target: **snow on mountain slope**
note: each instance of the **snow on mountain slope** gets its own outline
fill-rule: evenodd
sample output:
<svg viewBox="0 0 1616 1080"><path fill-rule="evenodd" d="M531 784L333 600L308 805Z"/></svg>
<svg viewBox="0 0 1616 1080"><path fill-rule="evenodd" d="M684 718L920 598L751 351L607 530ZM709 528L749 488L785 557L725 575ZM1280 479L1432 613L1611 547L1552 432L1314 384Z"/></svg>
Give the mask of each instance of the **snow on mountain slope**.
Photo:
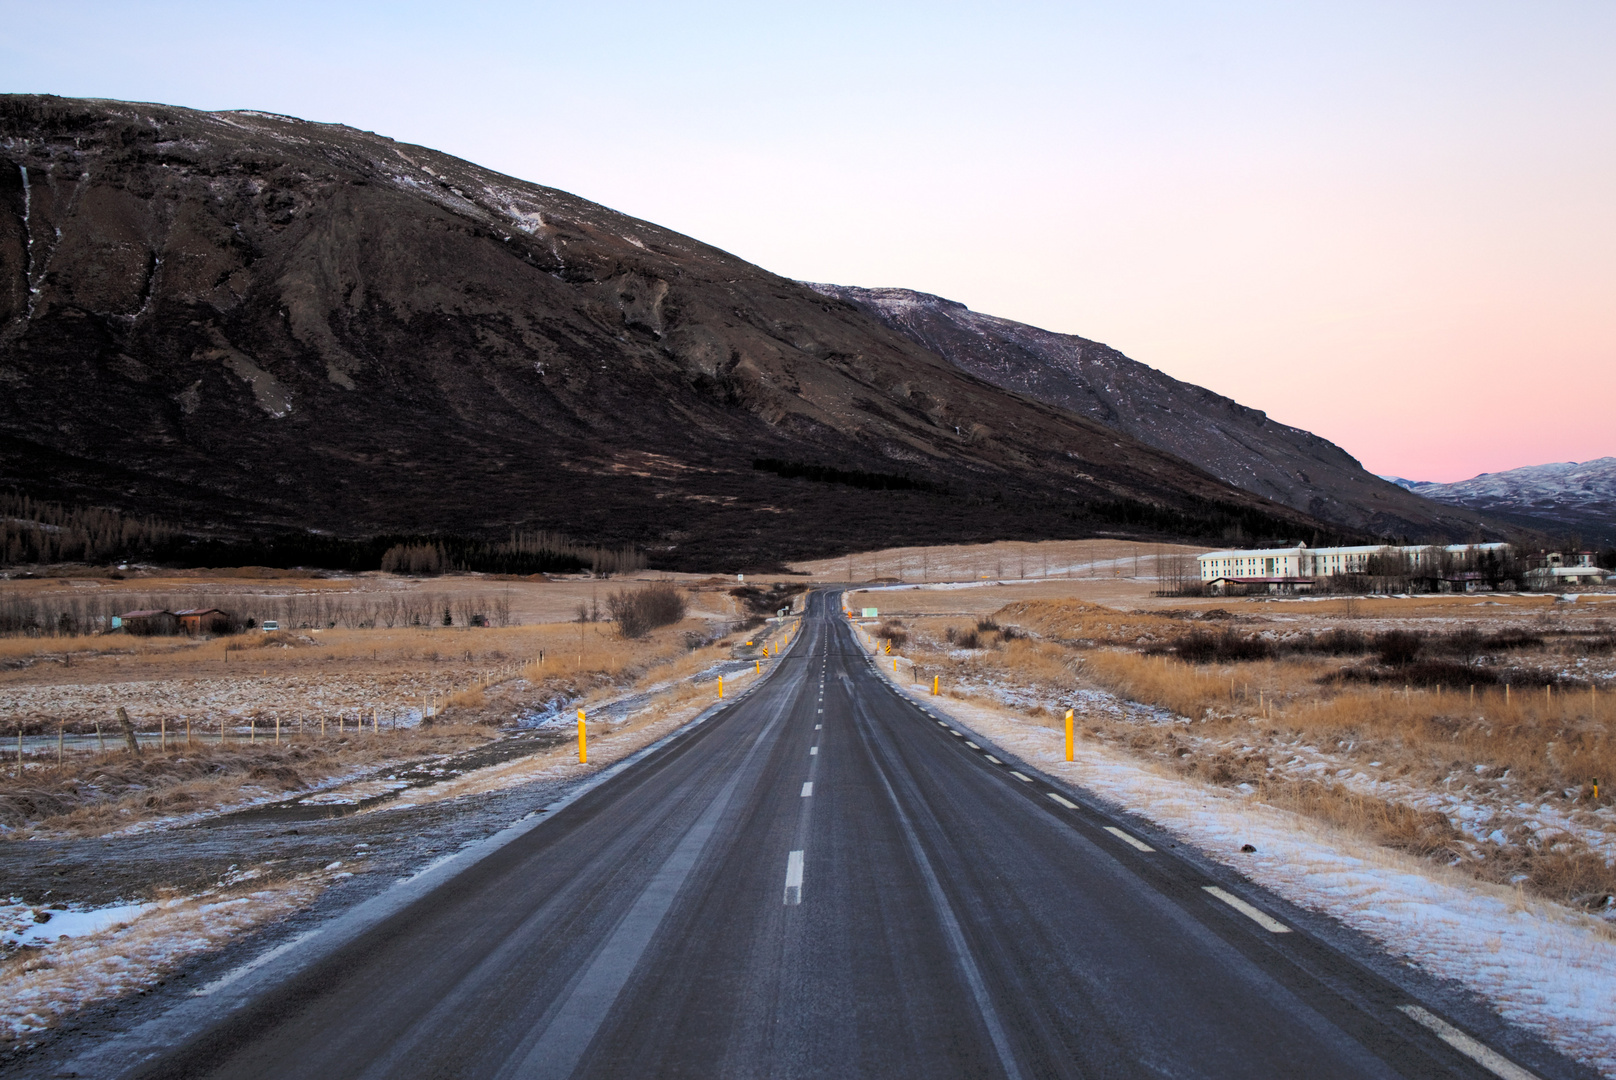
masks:
<svg viewBox="0 0 1616 1080"><path fill-rule="evenodd" d="M1548 526L1581 531L1585 544L1616 544L1616 457L1605 457L1588 461L1544 464L1479 475L1471 479L1450 484L1388 478L1416 494L1451 505L1460 506L1542 527Z"/></svg>

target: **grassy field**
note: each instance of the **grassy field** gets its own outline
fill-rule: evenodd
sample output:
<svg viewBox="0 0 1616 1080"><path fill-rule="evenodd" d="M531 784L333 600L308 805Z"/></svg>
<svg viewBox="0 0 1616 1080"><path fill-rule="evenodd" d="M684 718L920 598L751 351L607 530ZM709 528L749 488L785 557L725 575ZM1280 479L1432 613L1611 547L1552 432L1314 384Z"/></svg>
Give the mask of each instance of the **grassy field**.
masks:
<svg viewBox="0 0 1616 1080"><path fill-rule="evenodd" d="M1108 604L1062 580L967 589L850 593L851 608L879 607L881 619L864 621L866 632L901 656L900 677L925 685L935 676L945 693L1010 708L1059 739L1065 710L1073 708L1079 737L1105 741L1192 775L1360 832L1386 844L1590 909L1611 912L1616 891L1616 625L1616 595L1587 595L1570 604L1550 596L1448 596L1306 600L1259 598L1161 601L1143 577L1106 581Z"/></svg>
<svg viewBox="0 0 1616 1080"><path fill-rule="evenodd" d="M576 619L579 604L591 615L614 590L640 588L639 581L505 581L468 575L417 582L372 575L338 581L290 577L197 577L154 582L92 582L91 587L139 597L182 580L195 596L224 596L231 587L261 590L257 595L286 596L288 590L332 590L363 604L400 587L429 588L451 599L479 589L512 594L515 626L306 627L208 637L141 637L124 634L0 637L0 834L15 838L45 831L92 835L142 821L204 812L302 790L413 760L462 752L490 739L535 708L586 707L624 694L646 696L630 723L600 728L634 732L676 716L716 690L703 672L751 653L745 597L731 596L734 581L694 580L684 587L689 606L685 619L634 639L623 638L611 622ZM119 711L128 715L144 749L138 758L126 749ZM65 587L51 580L17 583L38 593Z"/></svg>

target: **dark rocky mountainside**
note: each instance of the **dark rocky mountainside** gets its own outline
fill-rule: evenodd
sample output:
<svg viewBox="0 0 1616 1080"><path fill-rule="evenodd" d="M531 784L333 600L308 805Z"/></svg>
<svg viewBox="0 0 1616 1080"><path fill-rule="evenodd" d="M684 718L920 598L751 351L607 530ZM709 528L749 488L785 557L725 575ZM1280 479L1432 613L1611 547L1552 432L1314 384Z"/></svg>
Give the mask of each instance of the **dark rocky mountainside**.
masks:
<svg viewBox="0 0 1616 1080"><path fill-rule="evenodd" d="M367 132L254 112L206 113L155 105L11 95L0 102L0 483L38 497L150 513L224 533L306 528L344 535L399 532L497 536L514 527L560 529L593 542L643 544L659 566L767 565L779 559L894 543L1095 534L1317 536L1320 522L1234 488L1176 457L1086 418L1000 390L846 304L688 238L575 197Z"/></svg>
<svg viewBox="0 0 1616 1080"><path fill-rule="evenodd" d="M1550 533L1557 538L1576 532L1586 545L1616 546L1616 457L1607 457L1581 462L1553 463L1482 474L1468 480L1450 483L1421 482L1387 478L1427 499L1468 508Z"/></svg>
<svg viewBox="0 0 1616 1080"><path fill-rule="evenodd" d="M973 312L960 303L904 289L873 289L813 284L815 290L850 302L967 372L993 384L1072 411L1201 466L1228 483L1344 527L1376 534L1469 540L1478 532L1498 536L1501 523L1485 520L1480 514L1428 501L1370 473L1343 449L1309 432L1273 422L1264 414L1204 388L1176 380L1103 344Z"/></svg>

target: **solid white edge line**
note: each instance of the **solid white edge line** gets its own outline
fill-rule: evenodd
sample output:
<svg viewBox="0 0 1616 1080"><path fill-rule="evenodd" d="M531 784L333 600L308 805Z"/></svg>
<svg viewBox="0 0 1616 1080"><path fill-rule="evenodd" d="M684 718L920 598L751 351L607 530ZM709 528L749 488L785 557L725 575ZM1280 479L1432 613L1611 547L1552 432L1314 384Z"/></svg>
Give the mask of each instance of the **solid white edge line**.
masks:
<svg viewBox="0 0 1616 1080"><path fill-rule="evenodd" d="M1019 772L1012 770L1010 774L1019 780L1026 782L1032 782L1031 778Z"/></svg>
<svg viewBox="0 0 1616 1080"><path fill-rule="evenodd" d="M1110 833L1141 852L1154 852L1154 848L1119 828L1112 826L1104 826L1104 831Z"/></svg>
<svg viewBox="0 0 1616 1080"><path fill-rule="evenodd" d="M802 797L810 797L813 793L813 781L803 782L801 794Z"/></svg>
<svg viewBox="0 0 1616 1080"><path fill-rule="evenodd" d="M788 905L799 904L801 900L801 890L803 881L804 859L804 850L794 850L789 852L784 894L784 903Z"/></svg>
<svg viewBox="0 0 1616 1080"><path fill-rule="evenodd" d="M1430 1030L1455 1049L1505 1080L1538 1080L1536 1075L1505 1058L1489 1047L1417 1005L1401 1005L1398 1009Z"/></svg>
<svg viewBox="0 0 1616 1080"><path fill-rule="evenodd" d="M1078 808L1076 804L1071 802L1055 792L1045 792L1050 799L1067 808L1076 810Z"/></svg>
<svg viewBox="0 0 1616 1080"><path fill-rule="evenodd" d="M1202 886L1205 891L1259 924L1265 929L1273 933L1290 933L1292 929L1243 900L1215 886Z"/></svg>

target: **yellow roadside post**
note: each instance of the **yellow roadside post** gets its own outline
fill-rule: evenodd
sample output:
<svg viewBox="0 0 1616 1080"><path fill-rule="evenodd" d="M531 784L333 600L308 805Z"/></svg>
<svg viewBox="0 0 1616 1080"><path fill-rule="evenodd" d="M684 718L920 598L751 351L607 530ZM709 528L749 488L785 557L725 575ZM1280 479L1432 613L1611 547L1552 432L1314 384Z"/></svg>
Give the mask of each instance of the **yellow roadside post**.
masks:
<svg viewBox="0 0 1616 1080"><path fill-rule="evenodd" d="M934 675L932 687L932 695L937 696L939 692L939 682L940 676Z"/></svg>
<svg viewBox="0 0 1616 1080"><path fill-rule="evenodd" d="M587 763L587 747L586 714L581 708L577 713L578 719L578 746L579 764Z"/></svg>
<svg viewBox="0 0 1616 1080"><path fill-rule="evenodd" d="M718 678L718 695L721 700L724 696L723 691L723 679L721 675Z"/></svg>
<svg viewBox="0 0 1616 1080"><path fill-rule="evenodd" d="M755 674L761 674L761 661L755 659Z"/></svg>
<svg viewBox="0 0 1616 1080"><path fill-rule="evenodd" d="M1067 709L1065 716L1066 759L1069 763L1074 760L1074 741L1073 710Z"/></svg>
<svg viewBox="0 0 1616 1080"><path fill-rule="evenodd" d="M895 676L898 672L898 658L894 657L892 662L893 664L893 672Z"/></svg>

